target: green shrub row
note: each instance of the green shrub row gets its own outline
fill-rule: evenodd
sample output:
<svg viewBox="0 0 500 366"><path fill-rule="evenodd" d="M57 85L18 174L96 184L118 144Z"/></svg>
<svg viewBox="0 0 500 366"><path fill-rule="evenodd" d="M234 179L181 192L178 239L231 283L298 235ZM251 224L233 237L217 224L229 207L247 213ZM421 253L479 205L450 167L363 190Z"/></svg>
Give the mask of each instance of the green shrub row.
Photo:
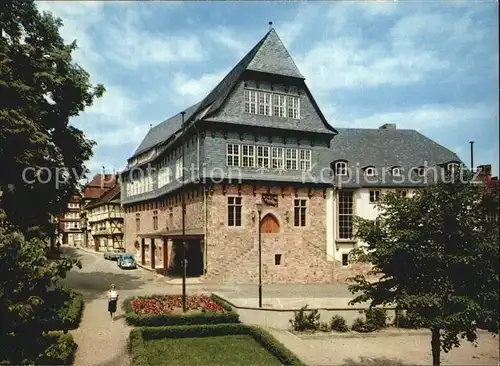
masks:
<svg viewBox="0 0 500 366"><path fill-rule="evenodd" d="M82 317L84 306L84 302L83 295L80 294L68 289L56 289L50 301L54 303L48 308L50 309L47 313L47 325L49 330L66 330L78 328Z"/></svg>
<svg viewBox="0 0 500 366"><path fill-rule="evenodd" d="M333 316L329 324L320 321L320 315L317 309L308 310L306 305L299 310L294 312L294 317L290 321L293 330L301 332L308 331L317 331L328 332L332 330L340 332L344 332L348 331L348 327L344 318L337 315ZM379 308L370 308L364 312L366 319L358 318L355 319L351 328L352 330L363 333L375 331L386 327L387 317L385 309Z"/></svg>
<svg viewBox="0 0 500 366"><path fill-rule="evenodd" d="M42 337L34 340L25 340L21 350L15 348L20 347L19 342L9 342L13 339L4 338L1 344L0 355L0 365L15 365L19 364L42 365L69 365L73 364L74 358L77 348L77 344L75 343L71 334L60 331L51 331L42 335Z"/></svg>
<svg viewBox="0 0 500 366"><path fill-rule="evenodd" d="M225 313L206 312L182 314L155 314L147 315L135 313L132 306L132 300L137 299L145 299L163 295L148 295L150 296L130 297L123 301L123 307L125 311L125 319L129 325L140 326L147 326L151 327L166 326L196 325L213 324L239 323L239 315L233 310L231 306L215 295L211 295L211 299L225 309Z"/></svg>
<svg viewBox="0 0 500 366"><path fill-rule="evenodd" d="M73 363L77 348L77 344L75 343L72 335L68 333L56 332L51 332L46 336L51 344L45 350L36 360L35 364L40 365L72 365Z"/></svg>
<svg viewBox="0 0 500 366"><path fill-rule="evenodd" d="M291 352L279 342L269 333L257 327L249 326L241 324L220 324L216 325L201 325L179 326L155 327L144 327L133 329L130 334L129 341L129 346L133 359L134 365L141 366L141 365L148 366L147 357L145 351L144 342L152 339L173 338L202 337L212 337L230 335L250 335L265 349L280 361L284 365L303 365L303 363Z"/></svg>

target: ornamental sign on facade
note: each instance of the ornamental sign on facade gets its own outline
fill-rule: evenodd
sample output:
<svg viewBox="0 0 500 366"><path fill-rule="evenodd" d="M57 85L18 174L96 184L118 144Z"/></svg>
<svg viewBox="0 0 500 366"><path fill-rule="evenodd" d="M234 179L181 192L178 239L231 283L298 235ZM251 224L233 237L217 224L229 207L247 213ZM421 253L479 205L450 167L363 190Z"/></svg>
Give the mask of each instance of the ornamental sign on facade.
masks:
<svg viewBox="0 0 500 366"><path fill-rule="evenodd" d="M262 201L265 205L275 207L279 206L278 205L278 195L276 194L262 194Z"/></svg>

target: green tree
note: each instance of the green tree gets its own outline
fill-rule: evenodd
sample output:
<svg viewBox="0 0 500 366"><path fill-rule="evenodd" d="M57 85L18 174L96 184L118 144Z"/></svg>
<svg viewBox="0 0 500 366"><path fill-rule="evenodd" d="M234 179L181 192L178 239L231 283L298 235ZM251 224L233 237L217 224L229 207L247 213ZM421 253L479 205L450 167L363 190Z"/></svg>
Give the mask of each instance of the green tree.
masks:
<svg viewBox="0 0 500 366"><path fill-rule="evenodd" d="M411 197L400 197L392 193L383 196L378 206L380 213L375 221L357 218L356 235L367 247L356 249L352 260L372 264L372 273L379 276L379 280L370 283L361 274L350 279L355 282L348 287L353 293L360 291L361 295L354 298L351 303L370 301L372 306L390 304L411 311L419 326L431 330L431 346L434 365L440 365L440 350L447 352L458 345L461 337L473 343L477 338L478 325L498 335L499 265L498 254L498 222L492 219L492 210L498 210L498 190L488 189L485 185L468 183L470 177L467 172L463 178L436 183L419 190ZM496 201L496 208L491 203Z"/></svg>
<svg viewBox="0 0 500 366"><path fill-rule="evenodd" d="M0 207L5 211L8 222L26 234L38 236L40 231L48 232L50 214L56 215L66 207L69 198L78 186L78 180L83 177L86 170L84 163L92 156L92 148L95 143L86 138L82 131L69 124L70 118L76 116L103 94L103 85L92 86L89 74L72 60L72 52L77 48L76 41L66 45L58 31L63 22L46 12L42 14L38 11L33 0L6 0L0 6L0 95L0 189L2 193ZM38 231L29 234L28 228L39 227Z"/></svg>
<svg viewBox="0 0 500 366"><path fill-rule="evenodd" d="M60 278L64 278L66 273L75 265L81 267L80 262L73 259L64 258L57 261L49 261L45 254L45 245L41 239L36 238L26 241L23 235L17 232L6 231L0 228L0 345L0 361L8 361L13 364L33 363L39 354L44 351L43 333L51 329L51 320L46 317L54 315L53 307L63 305L57 303L59 293L55 290Z"/></svg>

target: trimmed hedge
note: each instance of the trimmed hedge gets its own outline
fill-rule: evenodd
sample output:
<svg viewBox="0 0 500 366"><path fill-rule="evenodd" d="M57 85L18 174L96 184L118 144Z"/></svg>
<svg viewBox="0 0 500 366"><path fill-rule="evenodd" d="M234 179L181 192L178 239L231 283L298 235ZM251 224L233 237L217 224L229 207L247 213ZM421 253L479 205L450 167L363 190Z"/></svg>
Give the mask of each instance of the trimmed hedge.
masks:
<svg viewBox="0 0 500 366"><path fill-rule="evenodd" d="M47 335L47 338L52 340L51 344L36 360L36 364L43 365L72 365L73 363L77 348L77 344L75 343L72 335L68 333L56 332L52 332Z"/></svg>
<svg viewBox="0 0 500 366"><path fill-rule="evenodd" d="M239 316L232 308L232 307L217 296L212 294L210 299L224 308L225 313L205 312L186 314L155 314L147 315L135 313L132 306L132 301L135 299L145 299L152 298L156 296L164 296L162 295L155 295L126 298L123 302L123 307L125 311L125 319L129 325L154 327L165 326L199 325L239 323Z"/></svg>
<svg viewBox="0 0 500 366"><path fill-rule="evenodd" d="M50 331L39 338L35 340L26 339L22 347L22 353L17 352L16 354L10 353L5 348L0 361L0 365L34 364L39 365L72 365L74 361L74 357L76 353L77 346L71 334L60 331Z"/></svg>
<svg viewBox="0 0 500 366"><path fill-rule="evenodd" d="M213 337L231 335L249 335L255 339L260 345L274 356L284 365L295 365L300 366L304 365L295 355L269 333L261 328L240 324L219 324L215 325L168 326L160 327L144 327L133 329L130 334L129 339L129 349L132 355L134 365L139 366L143 365L148 366L148 361L144 344L145 341L156 339L169 338Z"/></svg>
<svg viewBox="0 0 500 366"><path fill-rule="evenodd" d="M52 298L53 303L48 314L48 328L51 330L63 330L76 329L80 325L84 307L84 302L83 295L67 289L54 290L54 294Z"/></svg>

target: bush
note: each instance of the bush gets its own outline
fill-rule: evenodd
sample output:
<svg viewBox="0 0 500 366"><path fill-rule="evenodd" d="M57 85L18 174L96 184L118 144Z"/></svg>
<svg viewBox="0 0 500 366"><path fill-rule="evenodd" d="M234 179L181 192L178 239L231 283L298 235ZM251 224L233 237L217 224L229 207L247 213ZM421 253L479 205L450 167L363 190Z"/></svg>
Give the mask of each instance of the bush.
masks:
<svg viewBox="0 0 500 366"><path fill-rule="evenodd" d="M75 354L77 349L77 345L74 341L72 335L61 331L51 331L36 339L26 339L24 344L21 352L10 352L6 349L1 349L0 365L32 364L43 365L70 365L73 363ZM6 347L6 344L2 344L2 348ZM11 342L8 346L14 346Z"/></svg>
<svg viewBox="0 0 500 366"><path fill-rule="evenodd" d="M294 311L294 318L290 319L290 322L294 330L297 331L318 330L320 325L319 319L320 317L319 311L316 309L308 311L307 310L308 305L306 305L297 311Z"/></svg>
<svg viewBox="0 0 500 366"><path fill-rule="evenodd" d="M153 339L170 338L205 337L211 337L229 335L238 335L242 334L251 336L264 348L278 359L282 364L289 365L303 365L303 363L290 351L279 342L269 333L257 327L240 324L219 324L217 325L172 326L162 327L144 327L133 329L130 334L129 341L129 348L132 355L134 365L141 366L149 366L145 352L144 341Z"/></svg>
<svg viewBox="0 0 500 366"><path fill-rule="evenodd" d="M74 329L78 327L80 323L84 307L84 300L82 295L66 288L57 288L49 292L51 293L47 305L48 309L46 313L48 329L53 330L65 330Z"/></svg>
<svg viewBox="0 0 500 366"><path fill-rule="evenodd" d="M328 332L332 329L330 329L330 325L328 323L324 322L320 322L319 329L322 332Z"/></svg>
<svg viewBox="0 0 500 366"><path fill-rule="evenodd" d="M382 308L371 308L365 311L366 321L373 329L377 330L385 328L387 325L387 317L386 310Z"/></svg>
<svg viewBox="0 0 500 366"><path fill-rule="evenodd" d="M77 344L75 343L72 335L67 333L62 335L60 332L47 335L47 339L52 339L52 344L36 359L36 364L45 365L72 365L77 348Z"/></svg>
<svg viewBox="0 0 500 366"><path fill-rule="evenodd" d="M404 314L400 314L399 317L397 326L400 328L411 329L417 329L418 327L417 322L415 316L411 313L412 312L407 310Z"/></svg>
<svg viewBox="0 0 500 366"><path fill-rule="evenodd" d="M340 316L336 315L332 317L330 324L332 330L340 332L344 332L348 331L348 327L344 318Z"/></svg>
<svg viewBox="0 0 500 366"><path fill-rule="evenodd" d="M361 318L356 318L353 323L351 329L354 331L361 333L366 333L371 332L375 330L371 324L367 322L366 322Z"/></svg>
<svg viewBox="0 0 500 366"><path fill-rule="evenodd" d="M220 305L226 312L215 312L209 311L196 313L176 314L172 313L158 314L136 314L131 303L135 298L128 298L124 300L123 305L125 312L125 319L129 325L142 326L168 326L221 324L232 323L239 323L239 315L233 311L231 306L230 306L216 295L211 295L210 299ZM150 296L139 297L139 299L150 298L161 295L152 295Z"/></svg>

